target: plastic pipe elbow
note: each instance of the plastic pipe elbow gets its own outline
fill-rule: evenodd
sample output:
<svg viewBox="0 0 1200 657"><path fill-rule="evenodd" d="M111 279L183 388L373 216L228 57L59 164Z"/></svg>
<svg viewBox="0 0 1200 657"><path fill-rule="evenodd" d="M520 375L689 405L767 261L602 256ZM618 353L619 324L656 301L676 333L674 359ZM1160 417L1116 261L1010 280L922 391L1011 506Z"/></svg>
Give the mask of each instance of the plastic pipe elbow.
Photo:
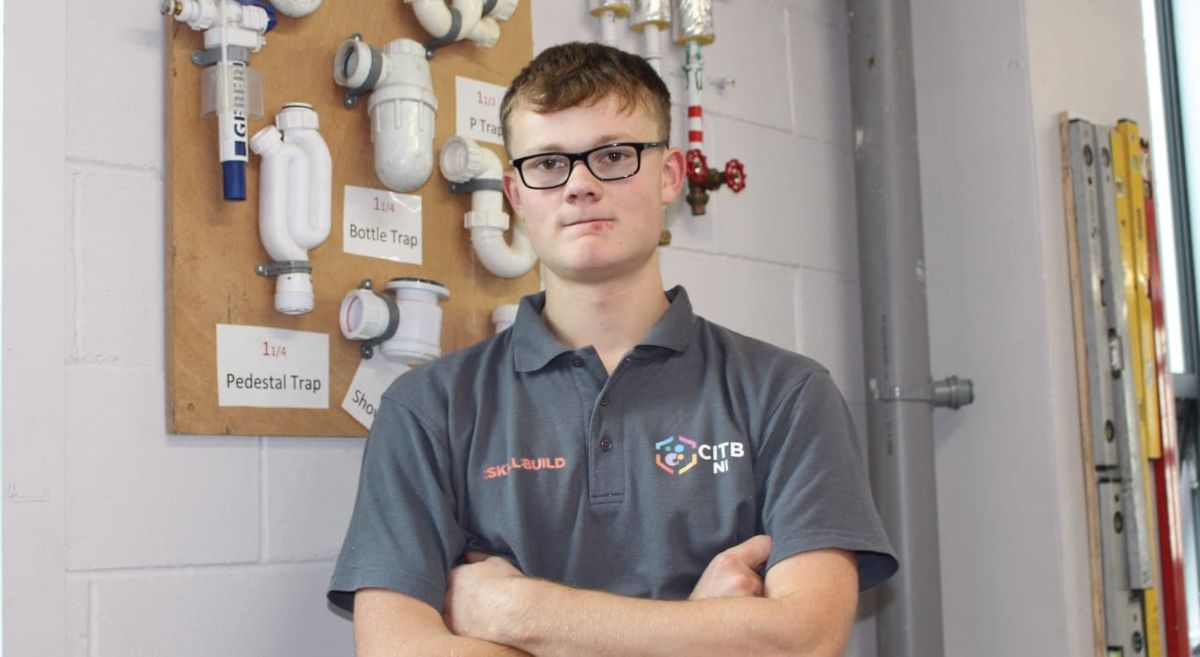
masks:
<svg viewBox="0 0 1200 657"><path fill-rule="evenodd" d="M470 40L480 47L492 47L499 38L500 30L497 21L507 20L516 9L517 0L500 0L484 18L482 0L453 0L452 7L458 12L460 21L458 34L454 35L454 40ZM451 10L444 0L404 0L408 4L413 5L414 11L420 24L434 39L443 39L449 35L454 23Z"/></svg>
<svg viewBox="0 0 1200 657"><path fill-rule="evenodd" d="M518 222L513 231L512 244L506 243L504 233L510 225L509 215L503 211L503 193L494 189L479 189L472 192L471 210L464 216L464 227L471 231L473 248L479 261L496 276L507 278L517 278L528 272L538 261L523 223ZM440 165L443 176L452 182L465 183L472 180L483 181L497 181L502 178L503 164L493 151L480 147L474 140L461 136L455 136L446 142L441 152Z"/></svg>
<svg viewBox="0 0 1200 657"><path fill-rule="evenodd" d="M517 278L530 271L538 260L523 223L517 222L513 229L513 235L511 244L505 242L504 230L490 226L477 226L471 228L472 244L477 257L482 264L495 275L502 278Z"/></svg>

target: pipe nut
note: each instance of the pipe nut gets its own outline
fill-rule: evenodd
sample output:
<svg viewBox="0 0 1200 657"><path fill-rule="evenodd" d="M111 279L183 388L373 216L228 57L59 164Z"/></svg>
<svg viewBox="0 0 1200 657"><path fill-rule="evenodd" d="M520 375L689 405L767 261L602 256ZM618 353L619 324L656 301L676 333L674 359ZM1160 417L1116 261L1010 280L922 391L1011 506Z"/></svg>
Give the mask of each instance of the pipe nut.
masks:
<svg viewBox="0 0 1200 657"><path fill-rule="evenodd" d="M284 131L292 129L303 128L315 130L319 128L319 118L317 113L313 110L312 106L305 103L290 103L285 105L276 117L275 122L276 127Z"/></svg>
<svg viewBox="0 0 1200 657"><path fill-rule="evenodd" d="M443 175L448 181L456 183L464 183L480 175L484 169L482 148L472 139L456 135L448 140L443 146L439 160L439 166Z"/></svg>
<svg viewBox="0 0 1200 657"><path fill-rule="evenodd" d="M350 38L343 42L335 54L333 65L333 76L336 83L350 89L361 89L366 85L372 68L372 62L375 58L380 57L380 53L365 42L358 38Z"/></svg>
<svg viewBox="0 0 1200 657"><path fill-rule="evenodd" d="M502 211L488 210L472 210L464 214L464 228L471 229L482 227L487 227L496 228L503 231L507 230L510 225L510 218L508 214Z"/></svg>

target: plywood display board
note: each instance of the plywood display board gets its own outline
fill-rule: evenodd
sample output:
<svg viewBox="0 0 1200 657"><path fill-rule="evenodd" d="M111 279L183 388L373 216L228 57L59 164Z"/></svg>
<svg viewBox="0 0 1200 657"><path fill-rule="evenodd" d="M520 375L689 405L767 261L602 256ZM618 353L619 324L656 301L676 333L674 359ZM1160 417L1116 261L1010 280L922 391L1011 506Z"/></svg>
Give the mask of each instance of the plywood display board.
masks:
<svg viewBox="0 0 1200 657"><path fill-rule="evenodd" d="M270 124L284 103L303 102L312 105L320 117L320 131L332 153L334 172L332 228L327 242L308 253L313 267L315 312L294 317L274 311L275 278L255 275L255 265L270 262L258 236L258 157L253 155L247 169L247 201L223 201L215 117L200 117L200 67L190 63L190 53L202 47L202 34L172 19L167 29L167 275L168 348L167 425L171 432L193 434L362 436L366 430L340 407L361 361L358 343L343 339L336 318L341 299L364 279L372 279L378 291L393 277L421 277L447 285L451 298L443 304L442 353L482 340L491 332L490 316L494 308L538 289L537 268L517 280L501 279L488 272L475 258L462 217L470 207L469 195L452 195L436 167L427 184L411 193L422 197L423 264L411 265L343 252L343 202L346 185L386 190L375 176L365 95L353 110L343 107L342 90L332 79L333 59L340 44L354 32L380 51L392 39L407 37L423 43L429 40L409 6L397 0L329 1L302 20L281 16L262 51L251 55L249 66L263 74L264 117L251 121L249 135ZM256 408L218 405L217 326L221 324L302 331L328 336L328 408ZM500 41L489 50L464 41L441 48L430 62L437 101L435 152L455 133L457 76L505 87L532 56L529 4L526 0L502 27ZM276 345L267 344L262 358L272 358ZM483 143L503 156L502 147Z"/></svg>

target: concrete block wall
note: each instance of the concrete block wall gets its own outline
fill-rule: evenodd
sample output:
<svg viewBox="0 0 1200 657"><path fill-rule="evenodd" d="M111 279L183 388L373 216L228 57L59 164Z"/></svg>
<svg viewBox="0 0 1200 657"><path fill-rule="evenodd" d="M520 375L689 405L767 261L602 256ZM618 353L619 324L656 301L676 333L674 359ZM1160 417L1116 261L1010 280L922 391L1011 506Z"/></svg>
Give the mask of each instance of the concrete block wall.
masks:
<svg viewBox="0 0 1200 657"><path fill-rule="evenodd" d="M350 623L329 611L322 596L352 505L363 441L346 439L173 436L164 431L163 128L163 21L151 5L65 0L65 142L63 215L42 217L63 237L52 258L63 257L65 276L51 281L47 299L62 299L63 359L48 372L5 370L14 375L61 381L61 447L42 452L50 470L62 472L65 603L59 603L56 586L16 590L30 604L62 609L67 637L62 649L24 650L18 638L11 653L79 657L143 655L326 656L353 654ZM670 214L675 243L661 253L666 282L686 284L700 313L747 334L811 355L829 366L859 418L864 411L844 11L840 0L773 0L752 3L716 0L718 43L705 51L707 79L736 78L724 92L708 86L706 133L712 160L742 159L750 176L744 194L717 193L705 218L691 218L680 203ZM533 0L535 48L570 39L595 40L600 34L582 2ZM865 614L858 624L851 655L874 655L873 626ZM666 66L671 87L682 97L681 52L671 47ZM11 232L6 216L6 240L22 238L24 227ZM679 106L675 142L684 141ZM624 33L626 47L639 48L631 33ZM15 317L5 313L6 334Z"/></svg>

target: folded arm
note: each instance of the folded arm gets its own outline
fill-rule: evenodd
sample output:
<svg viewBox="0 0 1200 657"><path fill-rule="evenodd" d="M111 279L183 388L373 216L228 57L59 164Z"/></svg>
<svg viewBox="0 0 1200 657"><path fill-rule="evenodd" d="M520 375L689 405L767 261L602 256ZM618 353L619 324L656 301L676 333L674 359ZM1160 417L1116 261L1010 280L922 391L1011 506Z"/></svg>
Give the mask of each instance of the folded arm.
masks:
<svg viewBox="0 0 1200 657"><path fill-rule="evenodd" d="M515 657L528 655L517 649L480 640L453 635L446 626L440 614L431 606L415 598L393 591L382 589L361 589L355 594L354 631L357 657L402 657L408 655L424 657L435 657L439 655L453 655L457 657Z"/></svg>
<svg viewBox="0 0 1200 657"><path fill-rule="evenodd" d="M734 597L664 601L647 600L573 588L524 576L502 559L493 557L457 568L451 574L450 594L447 600L447 624L455 633L515 647L537 655L781 655L833 657L841 654L847 642L857 603L857 570L853 554L839 550L819 550L791 556L772 567L766 575L762 597Z"/></svg>

